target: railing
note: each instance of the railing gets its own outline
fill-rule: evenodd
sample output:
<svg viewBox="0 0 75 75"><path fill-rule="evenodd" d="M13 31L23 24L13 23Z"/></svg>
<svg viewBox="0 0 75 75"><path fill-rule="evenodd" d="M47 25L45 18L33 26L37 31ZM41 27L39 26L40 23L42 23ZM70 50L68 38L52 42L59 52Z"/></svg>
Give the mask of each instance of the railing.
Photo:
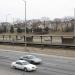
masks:
<svg viewBox="0 0 75 75"><path fill-rule="evenodd" d="M27 36L26 40L27 38L27 41L25 41L25 37L23 34L22 36L18 35L0 35L0 43L10 43L23 44L25 43L30 44L34 44L45 45L49 45L62 46L66 46L64 45L69 46L75 46L75 40L74 42L75 38L75 37L71 35L31 35ZM64 38L66 38L67 36L68 42L67 40L67 44L66 41ZM65 40L65 42L63 42L64 40ZM73 39L71 40L68 39Z"/></svg>

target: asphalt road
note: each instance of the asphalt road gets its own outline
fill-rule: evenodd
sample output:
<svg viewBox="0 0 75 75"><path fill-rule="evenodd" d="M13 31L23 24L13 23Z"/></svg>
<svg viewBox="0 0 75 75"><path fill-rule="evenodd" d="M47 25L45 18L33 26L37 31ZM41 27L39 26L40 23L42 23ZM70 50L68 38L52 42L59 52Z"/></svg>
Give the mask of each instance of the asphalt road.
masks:
<svg viewBox="0 0 75 75"><path fill-rule="evenodd" d="M41 58L42 58L43 61L42 64L36 66L38 67L37 71L31 72L25 72L20 70L12 69L10 67L11 62L16 60L21 56L26 54L28 53L17 52L5 51L1 51L0 49L0 75L75 75L75 59L61 57L55 56L46 56L37 54L33 54L36 55Z"/></svg>

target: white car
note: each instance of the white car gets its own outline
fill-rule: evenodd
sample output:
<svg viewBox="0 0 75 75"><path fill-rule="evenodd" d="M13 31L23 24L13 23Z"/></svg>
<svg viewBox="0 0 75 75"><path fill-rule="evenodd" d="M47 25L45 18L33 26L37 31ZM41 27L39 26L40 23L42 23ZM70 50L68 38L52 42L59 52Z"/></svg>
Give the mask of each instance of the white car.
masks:
<svg viewBox="0 0 75 75"><path fill-rule="evenodd" d="M11 66L12 68L21 69L25 71L35 71L37 69L36 65L31 64L28 62L24 60L17 60L16 62L12 62Z"/></svg>

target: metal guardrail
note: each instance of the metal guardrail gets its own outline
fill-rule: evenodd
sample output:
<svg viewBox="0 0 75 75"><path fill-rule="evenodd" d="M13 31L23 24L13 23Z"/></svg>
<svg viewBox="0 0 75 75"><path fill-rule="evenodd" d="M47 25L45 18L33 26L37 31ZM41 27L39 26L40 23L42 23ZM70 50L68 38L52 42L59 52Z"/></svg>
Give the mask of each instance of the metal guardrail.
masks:
<svg viewBox="0 0 75 75"><path fill-rule="evenodd" d="M27 42L16 41L12 42L14 41L0 41L0 44L4 44L15 45L20 45L24 46L26 42L27 44L28 45L36 45L49 46L53 46L66 47L75 47L75 44L65 44L53 43L54 44L48 43L41 43L37 42L39 43L33 42Z"/></svg>
<svg viewBox="0 0 75 75"><path fill-rule="evenodd" d="M25 45L25 43L27 43L29 45L40 45L53 46L67 47L75 47L75 44L70 43L64 44L66 43L62 43L62 38L66 37L74 39L75 36L69 35L29 35L29 37L32 37L33 38L32 41L29 41L25 42L24 37L25 39L25 36L21 36L22 38L23 39L17 39L18 35L14 35L13 37L10 35L1 35L0 38L1 36L0 40L0 44L8 44L12 45L10 44L17 45ZM60 43L55 40L57 42L53 42L53 38L55 38L56 37L60 37L61 43ZM34 41L34 39L36 36L36 41ZM38 36L39 38L37 41ZM46 38L51 38L49 39ZM58 38L58 40L59 40L59 39ZM39 40L41 41L38 41ZM43 42L43 40L44 40L44 41ZM20 36L19 36L19 37L20 37ZM28 37L28 36L27 36L27 37Z"/></svg>

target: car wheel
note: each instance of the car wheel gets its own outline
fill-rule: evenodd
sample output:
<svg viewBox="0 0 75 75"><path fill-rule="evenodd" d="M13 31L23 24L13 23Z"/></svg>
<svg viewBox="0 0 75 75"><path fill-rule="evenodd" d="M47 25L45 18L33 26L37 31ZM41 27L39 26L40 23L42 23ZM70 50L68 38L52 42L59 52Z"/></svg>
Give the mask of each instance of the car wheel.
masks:
<svg viewBox="0 0 75 75"><path fill-rule="evenodd" d="M28 71L27 68L24 68L24 71L27 72Z"/></svg>
<svg viewBox="0 0 75 75"><path fill-rule="evenodd" d="M35 62L31 61L32 64Z"/></svg>

